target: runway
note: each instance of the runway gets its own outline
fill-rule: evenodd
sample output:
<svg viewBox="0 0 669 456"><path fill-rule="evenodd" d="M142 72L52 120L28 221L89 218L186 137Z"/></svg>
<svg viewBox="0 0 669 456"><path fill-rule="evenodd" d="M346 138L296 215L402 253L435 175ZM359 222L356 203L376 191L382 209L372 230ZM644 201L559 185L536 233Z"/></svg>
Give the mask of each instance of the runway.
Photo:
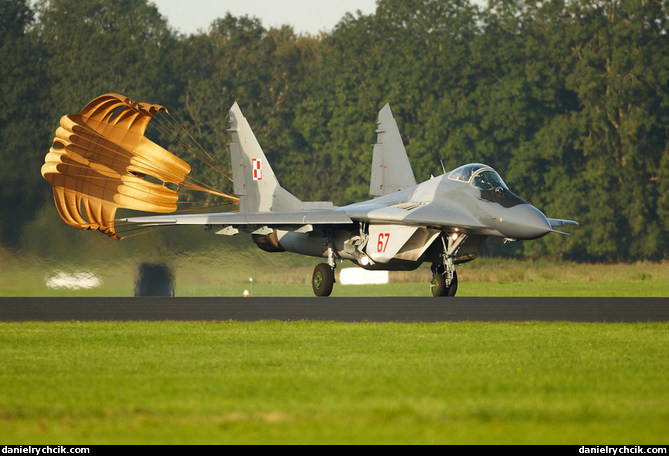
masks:
<svg viewBox="0 0 669 456"><path fill-rule="evenodd" d="M265 320L296 321L302 320L358 322L523 321L618 322L669 322L669 298L561 297L544 298L540 297L458 297L450 298L380 297L330 298L300 297L265 298L209 297L111 297L16 298L0 298L0 321L10 322L25 321L257 321Z"/></svg>

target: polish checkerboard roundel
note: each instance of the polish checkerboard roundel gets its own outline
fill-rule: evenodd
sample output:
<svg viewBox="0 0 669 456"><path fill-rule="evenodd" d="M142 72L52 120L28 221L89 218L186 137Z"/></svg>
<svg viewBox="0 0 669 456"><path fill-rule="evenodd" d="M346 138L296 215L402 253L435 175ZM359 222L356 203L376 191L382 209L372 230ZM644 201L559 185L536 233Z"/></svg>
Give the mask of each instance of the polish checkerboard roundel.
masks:
<svg viewBox="0 0 669 456"><path fill-rule="evenodd" d="M262 174L261 159L253 158L252 160L253 180L262 180Z"/></svg>

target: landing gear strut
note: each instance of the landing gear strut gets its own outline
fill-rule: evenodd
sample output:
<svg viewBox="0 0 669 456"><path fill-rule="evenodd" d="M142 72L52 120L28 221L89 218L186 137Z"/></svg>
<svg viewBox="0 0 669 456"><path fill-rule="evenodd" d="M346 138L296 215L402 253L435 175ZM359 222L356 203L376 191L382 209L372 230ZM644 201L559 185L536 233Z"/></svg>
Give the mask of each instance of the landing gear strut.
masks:
<svg viewBox="0 0 669 456"><path fill-rule="evenodd" d="M458 280L454 260L459 249L467 237L466 235L454 233L446 239L441 235L443 252L440 256L442 261L440 263L436 262L432 264L431 268L433 275L430 285L432 295L436 297L441 296L446 296L450 297L455 296L457 290ZM448 238L448 244L445 243Z"/></svg>

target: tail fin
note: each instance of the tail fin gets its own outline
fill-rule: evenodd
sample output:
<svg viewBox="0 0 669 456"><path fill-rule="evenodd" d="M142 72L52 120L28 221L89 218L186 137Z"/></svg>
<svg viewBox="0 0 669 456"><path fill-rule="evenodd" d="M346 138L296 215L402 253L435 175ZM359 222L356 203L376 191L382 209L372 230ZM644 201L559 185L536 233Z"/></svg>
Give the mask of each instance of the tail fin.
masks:
<svg viewBox="0 0 669 456"><path fill-rule="evenodd" d="M230 109L230 131L232 135L232 141L230 149L234 189L234 193L239 197L240 212L290 211L303 209L303 205L300 200L281 187L256 138L246 119L243 115L236 101Z"/></svg>
<svg viewBox="0 0 669 456"><path fill-rule="evenodd" d="M398 128L389 105L387 103L379 112L377 134L377 142L374 146L370 184L370 194L374 196L380 196L414 186L416 181Z"/></svg>

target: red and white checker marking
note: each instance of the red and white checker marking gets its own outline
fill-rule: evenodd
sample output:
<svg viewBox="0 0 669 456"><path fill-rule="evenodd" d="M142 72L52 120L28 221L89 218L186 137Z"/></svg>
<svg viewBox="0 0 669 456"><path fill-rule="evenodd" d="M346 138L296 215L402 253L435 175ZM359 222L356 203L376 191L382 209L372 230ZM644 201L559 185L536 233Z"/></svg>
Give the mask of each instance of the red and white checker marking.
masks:
<svg viewBox="0 0 669 456"><path fill-rule="evenodd" d="M253 158L252 160L253 180L262 180L262 175L261 160L259 159Z"/></svg>

